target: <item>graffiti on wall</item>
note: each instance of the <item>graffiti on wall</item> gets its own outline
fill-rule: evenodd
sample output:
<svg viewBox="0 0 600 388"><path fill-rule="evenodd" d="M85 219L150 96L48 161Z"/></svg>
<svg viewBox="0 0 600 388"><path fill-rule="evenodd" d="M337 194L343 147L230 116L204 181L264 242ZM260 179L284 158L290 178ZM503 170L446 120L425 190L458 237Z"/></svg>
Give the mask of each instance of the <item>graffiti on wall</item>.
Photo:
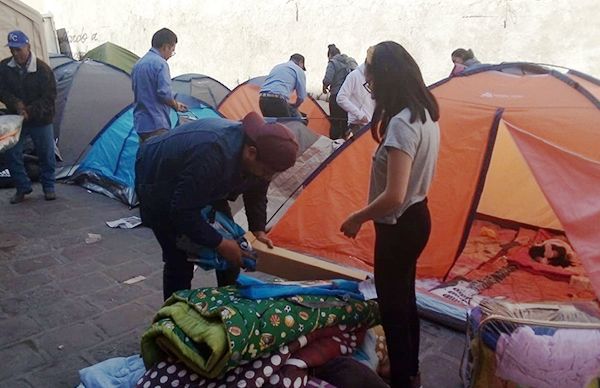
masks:
<svg viewBox="0 0 600 388"><path fill-rule="evenodd" d="M79 43L86 44L86 43L99 41L99 37L97 32L89 32L83 31L79 33L69 34L68 36L70 44L71 43Z"/></svg>

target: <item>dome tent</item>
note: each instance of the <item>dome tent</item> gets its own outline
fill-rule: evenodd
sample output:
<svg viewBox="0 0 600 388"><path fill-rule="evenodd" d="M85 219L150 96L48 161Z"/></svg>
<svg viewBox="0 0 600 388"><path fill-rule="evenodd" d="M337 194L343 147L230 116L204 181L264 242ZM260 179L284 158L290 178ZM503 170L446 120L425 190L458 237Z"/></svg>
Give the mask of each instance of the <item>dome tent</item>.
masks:
<svg viewBox="0 0 600 388"><path fill-rule="evenodd" d="M133 67L140 57L132 52L120 46L110 42L106 42L88 51L81 59L91 59L109 64L122 70L129 74L130 74Z"/></svg>
<svg viewBox="0 0 600 388"><path fill-rule="evenodd" d="M76 163L77 169L69 180L92 191L98 192L121 201L130 206L137 206L137 198L135 194L135 158L139 145L139 138L133 126L133 103L112 118L104 127L91 141L84 157ZM190 117L194 119L208 117L221 117L218 113L205 103L190 96L184 95L176 95L176 99L188 105L189 112L180 115L171 109L170 119L172 127L179 125L182 117Z"/></svg>
<svg viewBox="0 0 600 388"><path fill-rule="evenodd" d="M61 160L58 165L57 178L63 178L72 173L74 164L84 151L90 142L110 119L133 101L133 95L130 76L126 72L105 63L89 59L82 61L70 61L57 56L58 61L63 62L54 68L54 72L57 84L56 112L54 120L54 129Z"/></svg>
<svg viewBox="0 0 600 388"><path fill-rule="evenodd" d="M418 278L421 306L439 318L464 324L466 301L453 301L437 290L462 285L477 292L468 299L484 296L509 298L518 302L559 301L595 301L600 293L600 206L600 138L600 81L575 71L561 72L551 67L524 63L508 63L497 65L487 65L430 86L440 105L441 146L437 169L429 196L433 228L430 240L418 263ZM370 160L376 145L365 130L331 156L319 173L306 183L303 192L273 226L268 236L281 248L279 261L264 259L260 270L291 278L347 276L361 278L372 271L374 230L370 224L365 226L355 241L347 239L339 232L339 227L349 212L366 204ZM577 254L579 263L571 268L541 268L527 256L527 248L544 236L564 239L570 243ZM307 222L326 208L328 217L319 218L319 222Z"/></svg>
<svg viewBox="0 0 600 388"><path fill-rule="evenodd" d="M259 105L259 91L266 78L266 76L253 78L237 86L219 105L218 110L226 117L232 119L239 120L251 111L261 112ZM309 96L299 107L299 111L305 114L308 121L307 126L320 135L329 136L330 123L327 115L315 99ZM295 99L295 93L292 99Z"/></svg>
<svg viewBox="0 0 600 388"><path fill-rule="evenodd" d="M179 93L186 94L201 100L210 105L213 109L217 109L218 106L230 92L230 89L218 81L208 76L194 73L188 73L172 78L172 88L174 92Z"/></svg>

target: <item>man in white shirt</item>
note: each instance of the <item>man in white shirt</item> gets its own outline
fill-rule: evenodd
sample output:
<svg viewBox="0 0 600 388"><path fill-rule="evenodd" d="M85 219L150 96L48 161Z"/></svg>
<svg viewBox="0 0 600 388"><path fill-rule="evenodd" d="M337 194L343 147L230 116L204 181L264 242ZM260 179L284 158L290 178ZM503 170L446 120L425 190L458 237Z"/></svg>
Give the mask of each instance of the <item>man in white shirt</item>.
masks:
<svg viewBox="0 0 600 388"><path fill-rule="evenodd" d="M337 95L337 104L341 107L348 113L348 130L345 137L348 137L351 133L353 134L359 129L371 121L375 105L375 101L372 99L365 77L365 64L364 62L347 76Z"/></svg>

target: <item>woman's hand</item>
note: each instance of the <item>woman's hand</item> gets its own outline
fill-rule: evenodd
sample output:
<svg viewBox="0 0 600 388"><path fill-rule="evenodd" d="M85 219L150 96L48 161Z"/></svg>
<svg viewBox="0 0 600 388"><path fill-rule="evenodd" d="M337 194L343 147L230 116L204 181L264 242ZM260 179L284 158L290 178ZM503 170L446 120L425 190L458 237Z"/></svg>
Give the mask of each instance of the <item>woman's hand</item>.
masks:
<svg viewBox="0 0 600 388"><path fill-rule="evenodd" d="M357 213L353 213L344 221L340 229L341 232L347 237L351 238L355 238L361 228L364 221L361 220Z"/></svg>

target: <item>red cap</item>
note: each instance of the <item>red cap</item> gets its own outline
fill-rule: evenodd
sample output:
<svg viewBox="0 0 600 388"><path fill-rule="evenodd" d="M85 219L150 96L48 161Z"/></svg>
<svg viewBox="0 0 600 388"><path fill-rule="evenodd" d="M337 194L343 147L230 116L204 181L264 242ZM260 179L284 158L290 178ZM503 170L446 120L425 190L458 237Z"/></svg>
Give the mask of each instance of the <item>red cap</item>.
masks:
<svg viewBox="0 0 600 388"><path fill-rule="evenodd" d="M280 172L286 170L294 165L299 147L294 134L289 128L279 123L267 123L257 112L251 112L246 115L242 121L242 127L247 136L254 142L257 150L257 159L267 165L275 171Z"/></svg>

